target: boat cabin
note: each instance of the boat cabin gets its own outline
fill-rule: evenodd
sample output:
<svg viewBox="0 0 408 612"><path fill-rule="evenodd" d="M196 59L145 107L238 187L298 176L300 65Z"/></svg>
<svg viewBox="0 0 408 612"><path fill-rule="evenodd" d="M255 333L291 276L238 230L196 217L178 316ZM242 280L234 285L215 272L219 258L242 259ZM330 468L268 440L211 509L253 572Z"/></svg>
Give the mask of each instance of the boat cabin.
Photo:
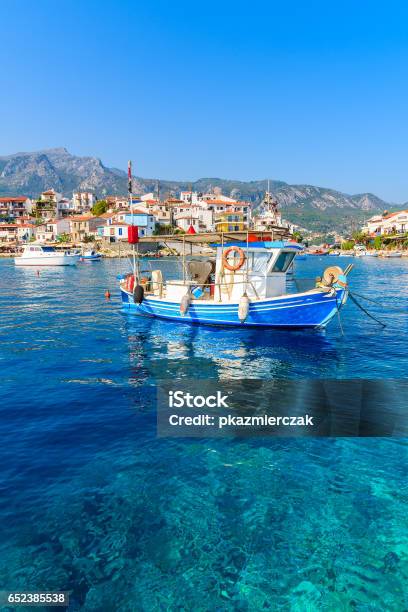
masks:
<svg viewBox="0 0 408 612"><path fill-rule="evenodd" d="M39 256L44 253L56 253L55 248L50 246L36 245L30 244L32 245L27 245L23 247L23 255L26 257L35 257Z"/></svg>
<svg viewBox="0 0 408 612"><path fill-rule="evenodd" d="M215 273L217 286L216 299L223 298L234 301L239 300L245 290L248 297L261 298L275 297L286 293L286 275L293 262L296 253L302 250L301 246L296 243L280 241L272 242L257 242L249 243L248 248L246 243L231 243L227 248L217 247L216 269ZM239 251L230 249L235 246L241 250L245 256L242 266L236 270L229 270L228 265L232 256L234 260L239 258ZM229 266L234 268L237 264L233 263Z"/></svg>
<svg viewBox="0 0 408 612"><path fill-rule="evenodd" d="M203 300L213 300L217 302L238 302L244 293L250 298L266 298L279 296L286 293L286 275L293 262L295 255L304 248L297 243L282 241L272 242L233 242L223 246L216 245L216 259L204 261L200 260L194 260L186 262L186 272L184 280L170 280L165 283L166 291L166 299L179 301L186 292L186 286L190 287L193 298Z"/></svg>

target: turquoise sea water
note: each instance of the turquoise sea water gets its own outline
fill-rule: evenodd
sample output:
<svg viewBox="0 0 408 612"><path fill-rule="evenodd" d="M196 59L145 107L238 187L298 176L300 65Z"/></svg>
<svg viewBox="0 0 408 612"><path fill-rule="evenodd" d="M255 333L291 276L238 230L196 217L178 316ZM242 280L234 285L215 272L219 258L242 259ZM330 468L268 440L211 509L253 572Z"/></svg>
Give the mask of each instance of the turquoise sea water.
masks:
<svg viewBox="0 0 408 612"><path fill-rule="evenodd" d="M348 302L342 314L344 337L335 320L326 332L223 330L187 326L134 317L121 313L116 275L127 270L126 262L117 260L63 269L15 269L11 259L0 261L0 383L1 387L0 454L0 590L70 590L71 610L228 611L288 610L401 611L408 609L407 441L400 439L325 439L169 440L156 438L154 384L159 378L396 378L407 377L407 314L369 306L387 325L384 331ZM408 260L381 260L357 259L351 280L354 290L399 308L408 304ZM297 263L298 275L311 279L329 264L346 265L347 259L313 258ZM173 262L153 262L169 275L176 271ZM107 287L113 295L109 302L103 297Z"/></svg>

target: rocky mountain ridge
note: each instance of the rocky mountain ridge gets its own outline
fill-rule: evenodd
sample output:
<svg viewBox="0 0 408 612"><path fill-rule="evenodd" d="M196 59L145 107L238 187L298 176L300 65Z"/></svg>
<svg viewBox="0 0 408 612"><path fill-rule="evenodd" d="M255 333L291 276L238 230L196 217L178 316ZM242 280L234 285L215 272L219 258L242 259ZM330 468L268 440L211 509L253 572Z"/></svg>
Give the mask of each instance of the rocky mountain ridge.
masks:
<svg viewBox="0 0 408 612"><path fill-rule="evenodd" d="M106 167L98 157L83 157L72 155L64 148L56 148L29 153L18 153L6 156L0 156L0 195L14 195L21 194L36 197L44 190L52 188L66 196L71 196L73 190L82 190L91 191L101 198L109 194L125 194L127 187L126 172L113 168ZM275 180L270 182L270 189L277 200L285 217L291 221L312 230L325 232L335 230L342 231L360 223L363 218L384 210L399 207L386 202L371 193L350 195L332 189L307 185L293 185ZM160 195L175 195L184 190L190 190L206 192L217 189L232 197L250 201L254 209L260 204L267 188L267 180L248 182L215 178L201 178L191 183L187 181L160 180ZM157 179L147 179L140 177L134 177L134 192L143 194L157 189Z"/></svg>

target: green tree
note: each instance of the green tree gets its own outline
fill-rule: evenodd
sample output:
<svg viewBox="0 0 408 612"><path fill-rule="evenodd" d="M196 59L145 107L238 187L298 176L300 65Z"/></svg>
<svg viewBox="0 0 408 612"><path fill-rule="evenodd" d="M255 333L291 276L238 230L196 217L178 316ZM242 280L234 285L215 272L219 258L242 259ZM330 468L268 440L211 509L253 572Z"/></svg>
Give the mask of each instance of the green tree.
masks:
<svg viewBox="0 0 408 612"><path fill-rule="evenodd" d="M355 244L353 240L345 240L341 245L341 249L344 250L349 250L353 249L354 245Z"/></svg>
<svg viewBox="0 0 408 612"><path fill-rule="evenodd" d="M71 238L71 235L68 233L60 233L56 238L58 242L65 243L70 242Z"/></svg>
<svg viewBox="0 0 408 612"><path fill-rule="evenodd" d="M294 232L293 233L293 237L296 241L297 243L301 243L303 241L303 237L300 232L296 231Z"/></svg>
<svg viewBox="0 0 408 612"><path fill-rule="evenodd" d="M85 234L82 239L82 242L85 243L90 243L95 241L95 237L91 235Z"/></svg>
<svg viewBox="0 0 408 612"><path fill-rule="evenodd" d="M168 235L173 233L173 226L168 224L163 224L156 223L155 225L155 229L153 233L153 235Z"/></svg>
<svg viewBox="0 0 408 612"><path fill-rule="evenodd" d="M94 205L91 210L92 214L96 216L100 215L106 212L108 208L108 204L106 200L98 200Z"/></svg>
<svg viewBox="0 0 408 612"><path fill-rule="evenodd" d="M374 247L376 250L380 250L382 247L383 242L381 236L376 236L374 239L373 243Z"/></svg>
<svg viewBox="0 0 408 612"><path fill-rule="evenodd" d="M355 231L357 232L353 232L352 237L355 242L356 243L360 243L365 244L367 240L367 235L363 233L360 231Z"/></svg>

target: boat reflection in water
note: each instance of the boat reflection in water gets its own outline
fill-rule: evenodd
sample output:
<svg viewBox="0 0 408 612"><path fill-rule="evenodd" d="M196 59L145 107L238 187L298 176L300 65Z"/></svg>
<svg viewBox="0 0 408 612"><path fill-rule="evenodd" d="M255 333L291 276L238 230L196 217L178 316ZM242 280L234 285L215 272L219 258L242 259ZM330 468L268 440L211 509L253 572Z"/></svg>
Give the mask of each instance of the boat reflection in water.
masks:
<svg viewBox="0 0 408 612"><path fill-rule="evenodd" d="M181 378L233 379L252 378L288 378L321 376L322 372L326 372L327 377L334 376L342 361L334 340L328 338L324 331L298 330L261 330L250 328L243 329L196 326L175 326L164 320L149 318L129 318L126 321L131 363L135 378L140 367L147 370L148 376L154 379Z"/></svg>

